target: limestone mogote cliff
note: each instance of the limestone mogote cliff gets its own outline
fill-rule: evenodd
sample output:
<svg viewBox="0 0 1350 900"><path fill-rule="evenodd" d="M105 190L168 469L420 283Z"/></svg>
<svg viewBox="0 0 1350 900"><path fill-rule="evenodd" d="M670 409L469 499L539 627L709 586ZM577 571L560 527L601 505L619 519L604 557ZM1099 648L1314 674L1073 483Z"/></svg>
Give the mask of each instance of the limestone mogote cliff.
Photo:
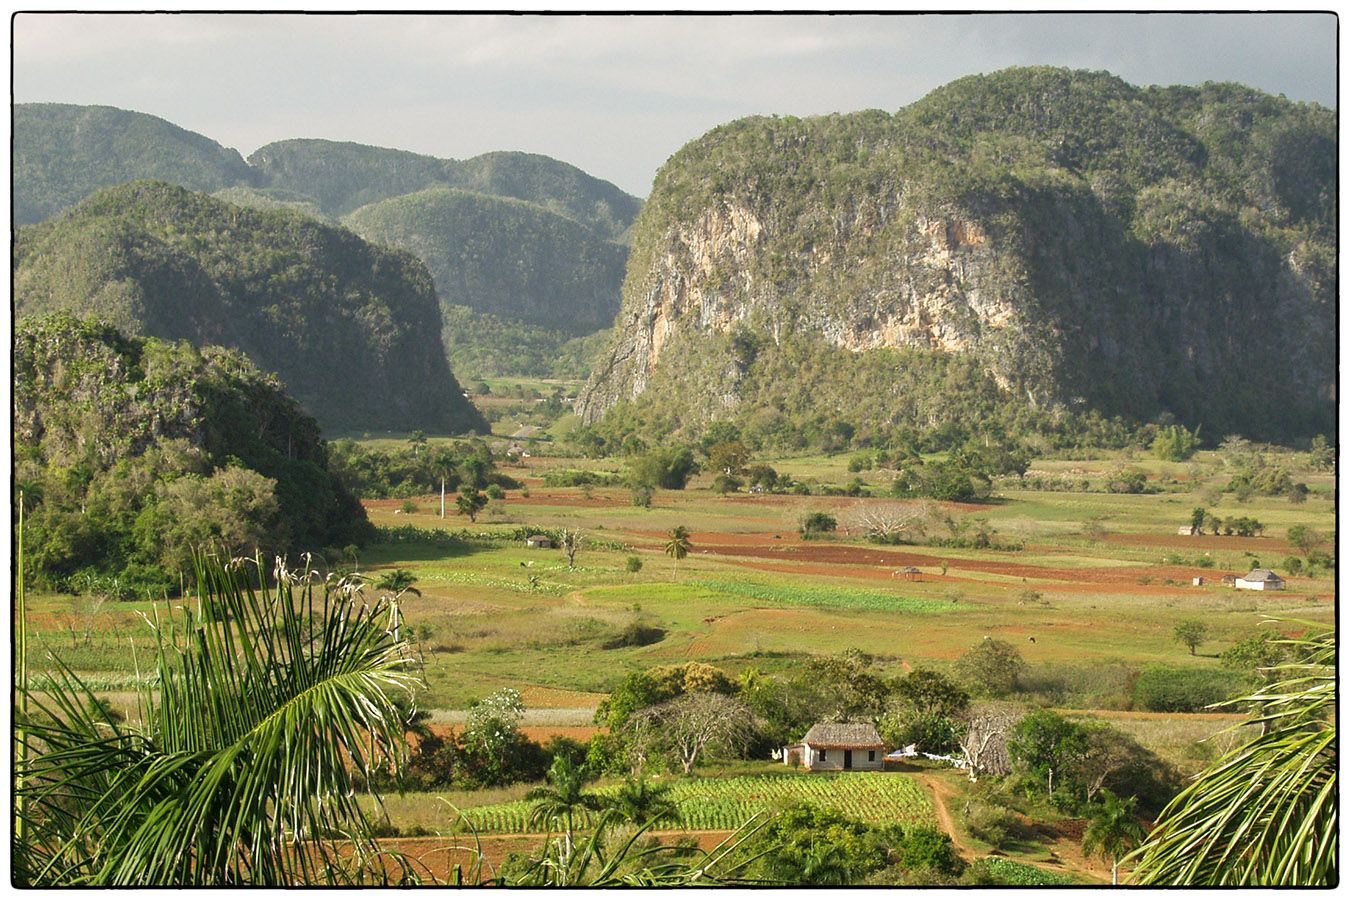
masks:
<svg viewBox="0 0 1350 900"><path fill-rule="evenodd" d="M878 111L805 119L756 117L724 125L681 149L662 169L638 220L614 340L577 404L581 417L592 424L617 404L659 404L667 422L686 429L810 405L785 384L784 349L809 378L797 387L819 396L821 415L848 415L851 399L870 401L868 428L897 424L905 399L900 367L939 365L942 357L970 361L1012 401L1036 410L1085 411L1143 421L1167 414L1214 432L1266 437L1327 431L1334 421L1336 132L1334 112L1230 84L1140 89L1107 74L1050 69L1015 69L956 81L893 115ZM845 382L828 384L813 372L823 366ZM906 351L869 364L858 361L892 349Z"/></svg>

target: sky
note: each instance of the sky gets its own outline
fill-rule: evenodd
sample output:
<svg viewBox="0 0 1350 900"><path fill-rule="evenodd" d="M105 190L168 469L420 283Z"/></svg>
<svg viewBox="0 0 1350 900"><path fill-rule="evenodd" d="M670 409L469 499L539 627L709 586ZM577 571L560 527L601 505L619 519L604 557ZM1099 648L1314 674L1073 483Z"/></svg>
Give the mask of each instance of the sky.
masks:
<svg viewBox="0 0 1350 900"><path fill-rule="evenodd" d="M13 94L15 101L103 104L157 115L247 154L273 140L306 137L353 141L460 159L491 150L521 150L554 156L644 198L660 165L683 145L721 123L752 114L811 115L874 108L895 111L955 78L1020 65L1050 65L1110 71L1137 85L1237 81L1297 100L1336 106L1336 18L1329 14L1084 14L720 16L571 16L73 15L25 13L13 17Z"/></svg>

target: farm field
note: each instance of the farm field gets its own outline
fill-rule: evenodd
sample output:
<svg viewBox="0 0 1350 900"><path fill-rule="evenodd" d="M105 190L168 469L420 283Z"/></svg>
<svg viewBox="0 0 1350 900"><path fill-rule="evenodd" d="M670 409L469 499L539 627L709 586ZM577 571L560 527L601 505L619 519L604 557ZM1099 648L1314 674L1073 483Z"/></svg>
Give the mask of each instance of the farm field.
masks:
<svg viewBox="0 0 1350 900"><path fill-rule="evenodd" d="M899 773L802 774L785 771L772 774L742 775L723 778L672 779L672 799L680 806L681 828L693 831L729 831L788 802L809 801L871 823L899 822L903 824L930 825L935 822L931 801L915 780ZM528 821L531 804L524 799L459 807L463 817L458 819L451 808L437 800L446 792L432 792L386 797L383 802L390 821L406 828L420 828L442 832L474 832L487 835L530 833ZM593 792L603 796L614 791L614 785L596 787Z"/></svg>
<svg viewBox="0 0 1350 900"><path fill-rule="evenodd" d="M440 728L460 727L470 704L505 686L519 690L527 709L522 725L531 739L590 737L596 707L627 673L698 659L735 676L749 667L770 673L790 671L804 656L860 649L896 673L922 666L944 670L987 635L1014 644L1026 661L1035 700L1069 716L1105 719L1184 772L1195 772L1235 739L1221 733L1239 720L1229 713L1151 714L1129 709L1132 680L1147 665L1218 668L1220 651L1268 626L1292 633L1335 617L1334 571L1292 575L1283 562L1299 552L1285 536L1293 525L1311 526L1327 537L1320 549L1334 551L1334 476L1298 471L1312 492L1305 502L1214 493L1228 479L1214 454L1202 451L1189 465L1120 458L1034 461L1030 470L1098 481L1127 463L1147 471L1155 492L1135 495L1039 490L1013 480L997 484L988 502L932 504L938 513L958 521L983 521L1007 549L869 544L855 526L861 512L895 500L821 495L821 487L850 481L846 457L808 456L766 461L812 486L812 495L715 494L705 473L682 491L658 490L649 509L634 506L625 487L549 487L546 475L560 469L618 472L617 461L548 457L543 443L533 456L503 470L522 484L489 504L476 521L439 512L439 497L363 501L372 522L402 535L360 551L358 569L373 578L398 568L411 571L420 595L404 595L403 610L424 666L425 687L416 702ZM855 773L836 777L770 773L767 760L756 773L675 781L688 830L723 830L800 792L869 820L935 821L929 792L908 775ZM61 657L124 715L135 716L136 661L150 654L152 602L109 602L47 594L30 596L31 667L40 681L47 651ZM390 826L446 834L454 829L449 800L484 834L507 835L525 831L524 785L504 792L392 794L383 800ZM1251 516L1266 526L1260 537L1178 535L1197 505L1223 516ZM586 539L571 568L561 550L529 549L513 534L578 528ZM1269 593L1238 591L1220 581L1268 565L1287 577L1287 591ZM807 541L798 532L800 520L817 511L837 518L841 531ZM1201 619L1208 631L1193 655L1172 637L1178 623ZM676 525L688 528L693 550L678 563L664 554L665 540ZM634 647L616 639L635 623L658 629L659 639ZM885 472L863 471L859 477L879 496L890 483ZM1100 879L1100 871L1083 861L1055 870ZM1027 853L1022 862L1045 864L1044 854Z"/></svg>

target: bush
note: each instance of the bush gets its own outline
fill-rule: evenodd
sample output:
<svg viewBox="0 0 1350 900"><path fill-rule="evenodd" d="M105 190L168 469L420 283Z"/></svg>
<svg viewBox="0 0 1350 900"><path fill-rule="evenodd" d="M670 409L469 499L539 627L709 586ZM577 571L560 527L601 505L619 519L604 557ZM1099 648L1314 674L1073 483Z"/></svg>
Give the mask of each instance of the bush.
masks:
<svg viewBox="0 0 1350 900"><path fill-rule="evenodd" d="M1020 831L1020 823L1012 811L1001 805L973 799L965 805L964 818L968 830L976 838L1000 849Z"/></svg>
<svg viewBox="0 0 1350 900"><path fill-rule="evenodd" d="M714 480L712 484L712 489L717 493L723 495L736 492L740 490L742 486L742 482L733 476L723 474L719 474Z"/></svg>
<svg viewBox="0 0 1350 900"><path fill-rule="evenodd" d="M489 499L496 500L501 500L505 498L505 493L501 486L495 483L487 486L485 492Z"/></svg>
<svg viewBox="0 0 1350 900"><path fill-rule="evenodd" d="M1234 696L1242 690L1243 685L1231 672L1214 669L1151 666L1142 671L1136 683L1133 697L1136 708L1158 712L1196 712Z"/></svg>
<svg viewBox="0 0 1350 900"><path fill-rule="evenodd" d="M627 572L632 573L636 573L640 572L643 566L642 560L636 556L629 556L626 560L625 567Z"/></svg>
<svg viewBox="0 0 1350 900"><path fill-rule="evenodd" d="M932 827L919 827L907 829L897 849L900 865L909 870L925 870L947 875L959 875L966 865L956 851L949 836Z"/></svg>
<svg viewBox="0 0 1350 900"><path fill-rule="evenodd" d="M837 528L837 521L831 514L821 511L808 514L802 521L798 529L803 536L809 535L834 532Z"/></svg>
<svg viewBox="0 0 1350 900"><path fill-rule="evenodd" d="M412 514L417 512L419 508L418 505L411 500L406 500L400 507L400 511L405 514Z"/></svg>

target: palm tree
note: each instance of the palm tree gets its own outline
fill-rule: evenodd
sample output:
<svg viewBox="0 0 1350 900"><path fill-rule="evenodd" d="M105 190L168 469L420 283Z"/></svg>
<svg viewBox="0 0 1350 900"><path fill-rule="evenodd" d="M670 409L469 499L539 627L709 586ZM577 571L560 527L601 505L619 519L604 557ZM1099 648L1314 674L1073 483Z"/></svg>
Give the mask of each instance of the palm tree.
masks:
<svg viewBox="0 0 1350 900"><path fill-rule="evenodd" d="M71 670L61 663L41 692L24 692L32 713L20 714L24 751L15 770L26 838L15 862L15 881L29 885L297 885L363 881L386 872L354 790L354 778L401 761L405 744L395 697L408 691L416 677L408 645L395 636L400 613L392 598L367 602L354 581L321 582L315 575L287 572L279 560L270 580L261 560L224 562L196 559L198 596L191 608L156 612L153 675L139 694L139 714L130 725L90 713L91 693Z"/></svg>
<svg viewBox="0 0 1350 900"><path fill-rule="evenodd" d="M563 867L567 866L572 854L575 817L578 812L597 811L604 809L603 799L584 790L586 772L584 767L576 766L567 755L559 755L554 758L547 775L548 784L531 789L524 798L533 802L528 821L530 827L550 827L561 819L564 830L561 860Z"/></svg>
<svg viewBox="0 0 1350 900"><path fill-rule="evenodd" d="M692 549L688 531L684 526L677 526L672 530L670 538L665 545L665 553L673 558L676 572L678 572L678 562L686 557Z"/></svg>
<svg viewBox="0 0 1350 900"><path fill-rule="evenodd" d="M678 804L671 796L673 788L670 784L651 781L644 777L634 778L630 775L612 796L607 798L607 807L617 813L624 819L636 825L661 824L677 824L681 818Z"/></svg>
<svg viewBox="0 0 1350 900"><path fill-rule="evenodd" d="M410 570L399 568L383 575L375 585L376 590L390 591L397 597L401 597L405 593L411 593L419 597L423 595L414 585L418 579Z"/></svg>
<svg viewBox="0 0 1350 900"><path fill-rule="evenodd" d="M1101 792L1102 802L1091 810L1082 845L1085 853L1110 860L1112 869L1112 885L1118 885L1118 867L1121 857L1144 840L1146 833L1137 816L1136 809L1137 797L1121 798L1104 788Z"/></svg>
<svg viewBox="0 0 1350 900"><path fill-rule="evenodd" d="M1254 693L1219 706L1254 704L1255 714L1244 724L1261 726L1263 732L1210 766L1168 804L1145 843L1127 859L1136 860L1132 883L1160 885L1322 886L1337 884L1338 822L1336 724L1336 644L1333 630L1302 639L1276 641L1291 648L1295 659L1267 670L1273 682ZM1326 628L1322 623L1298 622L1312 628Z"/></svg>

